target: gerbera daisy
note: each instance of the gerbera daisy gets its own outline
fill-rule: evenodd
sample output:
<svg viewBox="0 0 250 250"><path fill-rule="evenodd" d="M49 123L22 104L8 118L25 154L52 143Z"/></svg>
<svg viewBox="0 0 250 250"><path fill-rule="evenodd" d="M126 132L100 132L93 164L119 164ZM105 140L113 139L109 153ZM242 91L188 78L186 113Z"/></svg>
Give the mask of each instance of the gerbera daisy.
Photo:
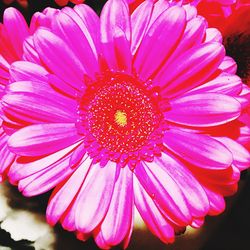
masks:
<svg viewBox="0 0 250 250"><path fill-rule="evenodd" d="M30 43L28 38L38 27L43 26L49 26L49 21L51 14L54 10L49 8L42 13L35 13L31 21L30 29L28 26L24 18L21 13L17 10L13 8L9 8L5 10L3 17L3 23L0 23L0 90L0 98L2 98L5 88L9 82L10 78L9 71L10 64L23 58L25 59L24 51L28 51L32 50L32 58L28 57L27 59L35 62L39 60L35 55L32 44L32 40ZM0 106L0 150L0 182L5 179L7 173L10 166L13 162L15 158L14 154L10 152L7 146L7 141L12 131L6 127L7 119L4 123L2 120L2 106Z"/></svg>
<svg viewBox="0 0 250 250"><path fill-rule="evenodd" d="M99 247L107 249L122 242L126 248L133 228L133 210L135 205L150 230L165 243L174 242L174 233L188 226L200 227L206 214L215 215L224 211L225 204L223 196L232 195L236 190L241 171L249 166L250 154L238 141L241 123L238 118L248 99L240 98L243 82L234 74L235 62L225 54L218 31L214 29L207 29L205 19L176 5L169 6L168 1L145 1L130 16L127 3L120 0L109 0L104 7L100 18L87 5L78 5L73 8L66 8L54 15L50 29L39 28L33 36L34 47L41 63L22 61L13 63L10 70L12 82L8 87L2 101L4 114L8 119L8 128L22 127L9 138L9 148L20 156L9 171L10 182L18 184L19 189L26 197L40 194L55 187L47 208L47 221L54 226L59 220L65 229L77 232L78 239L86 240L92 234Z"/></svg>

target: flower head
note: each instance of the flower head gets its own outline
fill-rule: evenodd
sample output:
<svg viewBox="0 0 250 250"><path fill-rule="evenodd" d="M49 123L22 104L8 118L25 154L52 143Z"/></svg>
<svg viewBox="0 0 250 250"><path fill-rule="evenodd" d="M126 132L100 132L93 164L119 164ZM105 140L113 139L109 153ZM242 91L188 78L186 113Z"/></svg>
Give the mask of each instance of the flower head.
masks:
<svg viewBox="0 0 250 250"><path fill-rule="evenodd" d="M48 8L42 13L35 13L31 21L30 29L28 26L24 18L20 12L11 7L6 9L3 16L3 23L0 23L0 38L1 36L0 45L0 97L1 99L10 80L9 70L10 64L16 61L24 59L28 59L35 62L35 61L39 60L35 54L32 43L29 42L29 38L35 31L38 27L43 26L49 26L49 20L53 9ZM6 126L9 120L6 116L5 121L2 120L2 105L0 105L0 142L1 148L0 153L1 157L0 164L0 182L6 177L9 167L14 163L15 155L11 152L7 146L7 142L9 135L13 132L13 128ZM32 50L33 54L32 58L25 58L25 51L29 51Z"/></svg>
<svg viewBox="0 0 250 250"><path fill-rule="evenodd" d="M33 50L26 51L26 58L37 58L34 62L23 61L12 63L10 70L12 82L8 87L2 101L5 117L12 117L8 125L17 130L9 139L9 148L20 156L10 170L9 177L26 196L36 195L55 187L47 209L47 221L53 225L59 221L65 229L77 232L78 237L84 240L92 234L100 247L107 249L122 242L126 248L131 235L133 224L133 210L135 205L150 230L164 242L173 242L175 233L188 225L200 228L206 214L214 215L222 212L225 206L223 196L232 195L236 190L241 171L249 166L250 156L246 148L237 142L243 122L238 119L244 105L249 103L246 98L241 98L242 82L235 74L235 62L225 55L219 32L214 29L208 29L203 18L178 5L171 5L166 1L145 1L130 15L127 3L119 0L109 0L104 7L100 19L87 5L77 5L73 9L67 8L54 14L50 28L39 28L32 37Z"/></svg>

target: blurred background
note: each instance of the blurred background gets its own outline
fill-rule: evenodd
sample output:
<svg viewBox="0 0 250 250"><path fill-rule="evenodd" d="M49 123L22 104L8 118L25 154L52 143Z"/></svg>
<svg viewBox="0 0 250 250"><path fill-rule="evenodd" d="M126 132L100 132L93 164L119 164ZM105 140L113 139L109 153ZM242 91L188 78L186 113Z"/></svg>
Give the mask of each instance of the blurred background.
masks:
<svg viewBox="0 0 250 250"><path fill-rule="evenodd" d="M148 231L143 223L138 216L136 216L135 227L130 244L128 249L145 250L246 250L250 249L250 174L246 171L242 173L238 193L232 197L226 198L227 206L225 212L219 216L213 217L207 217L204 226L200 229L187 228L186 232L176 237L176 242L172 245L166 245L162 243ZM78 241L74 234L63 230L59 225L53 228L47 224L44 216L50 193L47 193L34 198L25 198L18 192L16 188L6 182L0 185L0 250L27 250L31 249L40 250L66 250L70 249L75 250L86 249L93 250L98 249L93 240L91 239L85 242ZM243 78L244 83L249 82L250 71L249 67L250 63L250 26L248 32L243 34L237 31L228 32L224 39L224 43L228 55L232 56L236 61L238 65L238 75ZM31 16L37 11L41 11L48 6L56 8L61 8L55 4L53 0L30 0L27 5L13 2L7 6L3 0L0 0L0 21L2 22L3 11L9 6L15 7L21 11L29 24ZM85 3L89 5L99 14L105 1L103 0L86 0ZM121 249L119 246L113 249ZM68 6L74 6L69 3Z"/></svg>

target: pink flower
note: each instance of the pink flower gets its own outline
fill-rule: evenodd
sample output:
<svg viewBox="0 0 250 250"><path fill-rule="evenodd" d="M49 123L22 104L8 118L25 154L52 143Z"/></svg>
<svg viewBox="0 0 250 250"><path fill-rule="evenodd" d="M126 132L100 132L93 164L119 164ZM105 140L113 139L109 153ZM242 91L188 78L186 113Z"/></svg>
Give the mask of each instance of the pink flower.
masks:
<svg viewBox="0 0 250 250"><path fill-rule="evenodd" d="M110 0L105 5L100 18L86 5L80 5L57 12L52 19L51 28L40 28L33 34L32 49L25 52L26 58L35 58L32 62L22 61L13 63L10 68L11 80L2 99L3 108L9 127L17 131L11 135L8 143L11 150L20 156L10 168L9 177L11 182L17 184L20 191L27 196L37 195L54 188L47 210L47 221L54 226L59 220L65 229L76 232L79 239L85 240L92 234L99 247L107 249L122 242L125 248L128 244L133 226L133 210L136 208L151 231L165 243L173 242L175 233L189 225L200 228L206 215L217 215L225 209L224 196L231 195L237 190L240 171L249 167L250 155L247 149L237 142L241 134L240 128L245 124L237 118L248 101L242 94L242 82L235 74L236 66L234 61L225 55L220 33L214 29L208 29L203 18L183 7L174 5L170 7L167 1L144 1L130 16L127 3L120 0Z"/></svg>
<svg viewBox="0 0 250 250"><path fill-rule="evenodd" d="M0 23L0 88L0 98L2 98L5 89L8 84L10 79L9 70L10 64L23 58L25 59L24 51L33 50L30 43L26 40L38 27L43 26L49 26L49 18L54 9L47 9L42 13L35 13L31 21L30 29L27 25L25 20L22 15L19 11L11 7L5 10L3 18L3 23L4 24ZM2 120L2 104L0 107L0 143L1 147L0 152L0 182L5 179L9 168L14 161L15 155L8 149L7 145L7 141L9 137L13 130L14 129L5 125L9 123L9 118L5 118L4 123ZM33 55L33 58L27 58L30 60L34 59L36 61Z"/></svg>

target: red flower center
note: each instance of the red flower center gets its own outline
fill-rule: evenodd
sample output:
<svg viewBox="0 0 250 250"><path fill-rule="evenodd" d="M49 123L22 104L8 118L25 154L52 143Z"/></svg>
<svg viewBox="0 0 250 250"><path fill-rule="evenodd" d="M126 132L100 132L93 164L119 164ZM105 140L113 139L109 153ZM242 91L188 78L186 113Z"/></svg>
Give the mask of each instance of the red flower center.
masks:
<svg viewBox="0 0 250 250"><path fill-rule="evenodd" d="M154 130L159 122L158 115L154 103L143 88L137 84L133 84L131 80L116 77L107 82L102 86L92 95L92 99L88 105L86 116L89 130L93 136L102 147L114 152L118 152L122 153L135 151L141 148L148 139L150 135Z"/></svg>

